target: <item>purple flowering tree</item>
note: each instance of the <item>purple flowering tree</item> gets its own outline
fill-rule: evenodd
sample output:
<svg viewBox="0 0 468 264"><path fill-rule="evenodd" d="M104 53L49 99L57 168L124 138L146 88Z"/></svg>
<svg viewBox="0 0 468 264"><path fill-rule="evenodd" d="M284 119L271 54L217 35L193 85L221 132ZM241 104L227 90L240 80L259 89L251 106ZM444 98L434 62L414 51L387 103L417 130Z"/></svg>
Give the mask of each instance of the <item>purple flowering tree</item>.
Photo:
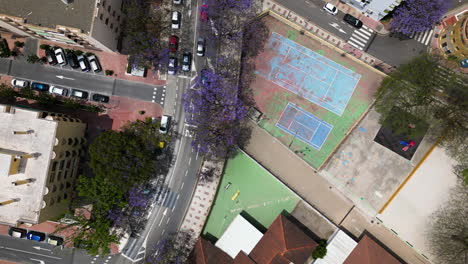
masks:
<svg viewBox="0 0 468 264"><path fill-rule="evenodd" d="M396 10L390 25L392 33L399 33L405 35L409 35L427 30L433 27L435 23L439 21L442 16L447 12L450 6L450 1L444 0L405 0Z"/></svg>
<svg viewBox="0 0 468 264"><path fill-rule="evenodd" d="M179 231L169 235L162 239L153 247L149 253L146 258L146 263L153 264L181 264L188 263L188 259L193 246L195 242L194 238L192 233L188 231Z"/></svg>
<svg viewBox="0 0 468 264"><path fill-rule="evenodd" d="M183 102L185 111L188 117L189 123L195 126L194 131L196 135L192 141L192 145L194 149L210 156L222 158L227 157L236 152L238 145L244 145L248 139L249 131L245 123L248 112L248 107L244 102L241 97L238 86L224 79L219 75L210 71L204 71L203 78L198 79L195 89L190 89L183 97Z"/></svg>

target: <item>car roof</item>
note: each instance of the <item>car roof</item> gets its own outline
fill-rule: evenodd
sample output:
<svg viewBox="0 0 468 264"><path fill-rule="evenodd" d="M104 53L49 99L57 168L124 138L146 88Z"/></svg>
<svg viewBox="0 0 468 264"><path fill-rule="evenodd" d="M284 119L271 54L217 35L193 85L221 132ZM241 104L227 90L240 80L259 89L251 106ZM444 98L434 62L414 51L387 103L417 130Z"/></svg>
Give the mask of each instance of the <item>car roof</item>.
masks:
<svg viewBox="0 0 468 264"><path fill-rule="evenodd" d="M327 2L326 7L332 9L336 7L332 4L330 3L329 2L328 4Z"/></svg>

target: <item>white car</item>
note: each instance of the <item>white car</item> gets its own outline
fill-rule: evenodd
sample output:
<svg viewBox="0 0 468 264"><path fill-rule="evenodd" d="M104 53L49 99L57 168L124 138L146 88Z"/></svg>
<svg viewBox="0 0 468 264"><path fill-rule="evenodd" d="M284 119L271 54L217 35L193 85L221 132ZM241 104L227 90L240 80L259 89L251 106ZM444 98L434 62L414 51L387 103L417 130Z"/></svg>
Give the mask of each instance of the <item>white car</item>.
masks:
<svg viewBox="0 0 468 264"><path fill-rule="evenodd" d="M204 56L205 52L205 40L202 38L198 38L197 45L197 56Z"/></svg>
<svg viewBox="0 0 468 264"><path fill-rule="evenodd" d="M182 4L182 0L173 0L173 3L177 5L178 5Z"/></svg>
<svg viewBox="0 0 468 264"><path fill-rule="evenodd" d="M29 84L29 82L25 80L15 79L14 78L11 82L12 86L16 87L21 88L27 87Z"/></svg>
<svg viewBox="0 0 468 264"><path fill-rule="evenodd" d="M161 117L161 121L159 131L162 134L166 134L168 132L170 125L171 117L166 115L164 115Z"/></svg>
<svg viewBox="0 0 468 264"><path fill-rule="evenodd" d="M67 61L64 50L62 48L58 48L54 50L55 55L58 63L61 65L67 65Z"/></svg>
<svg viewBox="0 0 468 264"><path fill-rule="evenodd" d="M174 11L172 13L171 21L171 25L172 29L180 29L181 20L181 16L180 12Z"/></svg>
<svg viewBox="0 0 468 264"><path fill-rule="evenodd" d="M329 3L327 3L324 7L323 5L323 9L327 12L333 15L336 15L338 13L338 9L333 5Z"/></svg>
<svg viewBox="0 0 468 264"><path fill-rule="evenodd" d="M49 93L58 95L63 96L68 96L68 92L69 92L67 88L64 88L56 86L51 86L49 89Z"/></svg>

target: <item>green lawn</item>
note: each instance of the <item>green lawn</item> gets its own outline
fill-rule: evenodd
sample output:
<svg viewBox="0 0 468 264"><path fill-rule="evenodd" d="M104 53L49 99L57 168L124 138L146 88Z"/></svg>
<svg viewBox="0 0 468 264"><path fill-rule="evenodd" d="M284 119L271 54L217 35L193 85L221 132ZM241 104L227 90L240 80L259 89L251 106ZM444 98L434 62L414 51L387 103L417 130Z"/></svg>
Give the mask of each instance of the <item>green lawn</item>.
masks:
<svg viewBox="0 0 468 264"><path fill-rule="evenodd" d="M264 227L268 228L281 211L285 210L291 213L300 198L296 195L272 175L244 153L240 153L234 158L227 162L225 170L214 204L203 231L204 235L209 234L219 239L236 215L244 211L248 214ZM235 200L231 200L234 195L239 189L240 193ZM230 182L230 186L226 191L225 186Z"/></svg>

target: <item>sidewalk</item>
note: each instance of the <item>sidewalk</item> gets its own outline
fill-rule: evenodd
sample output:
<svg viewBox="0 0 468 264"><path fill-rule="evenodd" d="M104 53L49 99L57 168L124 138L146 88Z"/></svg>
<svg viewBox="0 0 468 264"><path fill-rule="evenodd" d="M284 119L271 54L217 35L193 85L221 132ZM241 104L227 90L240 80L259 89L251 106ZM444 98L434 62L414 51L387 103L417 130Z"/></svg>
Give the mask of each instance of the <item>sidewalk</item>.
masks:
<svg viewBox="0 0 468 264"><path fill-rule="evenodd" d="M184 218L181 227L182 230L188 230L194 233L194 237L198 237L201 233L209 213L216 194L217 190L223 171L224 166L224 162L214 163L210 161L204 161L201 170L204 170L210 168L216 168L213 177L213 181L209 182L209 181L204 182L199 180L193 195L192 194L192 199Z"/></svg>
<svg viewBox="0 0 468 264"><path fill-rule="evenodd" d="M306 31L309 35L332 47L339 52L351 55L365 65L380 73L387 74L393 71L395 69L381 60L369 54L354 48L344 40L335 36L312 23L311 21L304 18L292 11L283 7L272 0L263 0L263 6L264 14L268 14L268 10L271 15L281 20L285 23L302 31ZM377 28L380 23L372 22L367 21L371 27L373 26ZM341 8L345 8L347 6L342 4Z"/></svg>

